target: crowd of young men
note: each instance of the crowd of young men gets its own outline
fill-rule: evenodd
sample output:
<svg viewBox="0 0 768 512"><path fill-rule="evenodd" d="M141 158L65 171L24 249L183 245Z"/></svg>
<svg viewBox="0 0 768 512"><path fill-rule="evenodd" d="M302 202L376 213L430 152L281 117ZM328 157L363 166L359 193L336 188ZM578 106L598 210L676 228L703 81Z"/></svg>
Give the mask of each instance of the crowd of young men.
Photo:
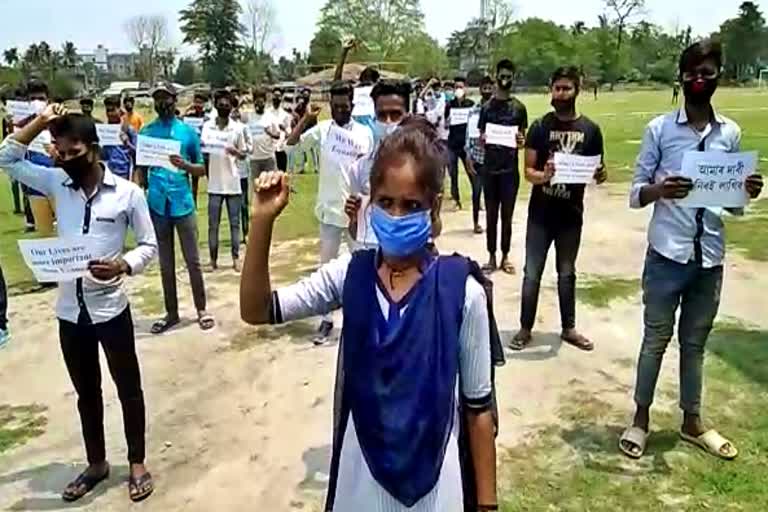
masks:
<svg viewBox="0 0 768 512"><path fill-rule="evenodd" d="M516 66L507 58L496 64L495 75L481 79L479 104L468 98L466 81L462 76L444 84L434 78L425 84L382 79L367 70L357 85L335 80L329 91L330 120L317 120L322 108L311 103L308 91L301 91L292 114L284 108L281 88L252 90L253 110L246 110L242 96L227 88L213 93L213 113L206 112L207 95L198 94L183 118L178 114L176 89L162 82L151 92L158 118L146 125L130 99L105 98L106 123L121 125L121 146L99 148L92 117L93 101L83 101L80 117L68 118L60 105L50 105L46 86L32 81L22 97L43 104L40 114L15 124L17 132L0 147L0 165L23 186L37 230L52 235L55 203L58 234L97 231L110 239L110 258L92 263L94 277L119 280L109 287L80 280L61 287L58 310L63 355L76 390L90 467L65 490L64 499L77 499L107 476L97 346L101 343L121 395L131 466L131 498L140 499L151 493L152 481L143 465L144 408L127 299L119 287L121 276L137 274L158 252L167 315L152 326L153 334L165 332L180 322L176 283L174 233L178 234L201 330L213 329L216 321L207 310L205 286L198 248L196 178L207 176L210 264L218 268L219 226L224 205L229 216L233 269L239 272L241 232L248 224L247 202L251 180L264 172L287 169L290 159L299 170L305 155L315 155L319 181L315 212L320 225L320 263L336 258L345 238L351 250L378 245L369 218L370 171L377 147L409 113L425 116L442 134L452 202L461 210L459 162L472 184L472 220L475 234L485 233L488 258L484 271L516 273L510 258L512 223L521 178L518 151L525 150L523 177L533 184L528 207L520 327L510 347L522 351L532 339L542 274L550 247L554 244L563 341L589 352L595 345L575 328L576 263L584 227L585 184L553 184L556 153L602 158L606 151L600 127L577 110L582 77L575 67L555 69L550 82L552 110L530 125L525 105L512 94ZM672 336L677 308L681 309L679 332L681 348L681 409L685 412L680 436L721 458L732 459L737 453L734 443L703 427L700 413L703 350L718 308L723 273L724 237L719 211L684 208L675 202L689 193L693 182L676 174L686 151L739 152L741 131L735 123L717 113L711 105L723 64L719 45L706 41L687 48L679 63L685 106L650 122L639 154L630 202L634 209L654 203L643 282L645 332L637 370L635 419L620 440L619 448L631 458L643 455L648 435L649 412L664 351ZM178 141L181 149L166 165L138 169L134 163L138 135ZM122 255L125 229L115 231L99 224L120 217L135 233L139 248ZM50 154L37 154L26 147L50 127L57 144ZM0 347L8 340L5 285L0 268ZM334 329L333 319L324 316L314 342L325 343ZM746 180L746 191L753 199L761 193L763 180L756 174ZM371 111L356 110L355 98L363 91L372 101ZM596 166L593 178L599 185L608 178L604 164ZM479 223L480 198L485 196L485 231ZM512 136L502 141L494 132L505 127ZM130 180L145 186L146 197ZM351 45L345 45L341 66Z"/></svg>

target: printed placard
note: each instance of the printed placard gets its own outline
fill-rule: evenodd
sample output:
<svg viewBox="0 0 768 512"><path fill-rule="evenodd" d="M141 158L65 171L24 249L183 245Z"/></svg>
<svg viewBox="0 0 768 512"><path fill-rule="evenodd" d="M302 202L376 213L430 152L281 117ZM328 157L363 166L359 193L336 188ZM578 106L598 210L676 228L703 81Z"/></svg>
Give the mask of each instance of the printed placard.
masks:
<svg viewBox="0 0 768 512"><path fill-rule="evenodd" d="M119 124L95 124L100 146L104 147L109 146L123 146L123 141L121 140L122 126Z"/></svg>
<svg viewBox="0 0 768 512"><path fill-rule="evenodd" d="M12 116L15 123L22 121L30 117L40 113L45 109L46 103L39 101L32 102L22 101L10 100L6 102L6 109Z"/></svg>
<svg viewBox="0 0 768 512"><path fill-rule="evenodd" d="M140 166L159 167L173 170L174 168L170 161L170 156L181 154L181 142L176 140L162 139L141 135L139 135L137 141L136 165Z"/></svg>
<svg viewBox="0 0 768 512"><path fill-rule="evenodd" d="M554 153L555 174L549 183L554 184L587 184L592 182L596 171L602 162L602 158L600 155L594 156L586 156L563 153Z"/></svg>
<svg viewBox="0 0 768 512"><path fill-rule="evenodd" d="M327 138L324 145L323 151L327 151L331 159L342 166L348 165L353 161L363 156L367 153L368 149L365 142L361 140L354 133L332 124L330 127Z"/></svg>
<svg viewBox="0 0 768 512"><path fill-rule="evenodd" d="M449 122L451 126L462 125L468 124L469 116L472 109L470 108L452 108L449 113L450 115Z"/></svg>
<svg viewBox="0 0 768 512"><path fill-rule="evenodd" d="M60 282L71 281L89 275L88 262L100 258L99 249L100 245L95 237L81 236L80 237L58 238L53 238L34 240L19 240L18 245L25 263L39 282Z"/></svg>
<svg viewBox="0 0 768 512"><path fill-rule="evenodd" d="M693 182L693 188L685 198L678 200L678 205L695 208L713 207L730 208L739 208L745 206L748 201L748 195L745 188L746 179L756 171L758 159L758 152L729 153L717 152L698 152L692 151L684 154L681 171L683 176L690 178Z"/></svg>
<svg viewBox="0 0 768 512"><path fill-rule="evenodd" d="M203 130L201 141L202 143L202 152L211 155L227 156L227 148L232 146L231 139L231 132L211 128L207 128Z"/></svg>
<svg viewBox="0 0 768 512"><path fill-rule="evenodd" d="M470 116L468 120L468 130L467 134L469 138L474 139L478 139L481 135L479 128L479 121L480 117L479 113L475 113Z"/></svg>
<svg viewBox="0 0 768 512"><path fill-rule="evenodd" d="M202 128L205 121L205 117L191 117L187 116L189 117L184 117L183 122L189 126L193 128L199 133L202 131Z"/></svg>
<svg viewBox="0 0 768 512"><path fill-rule="evenodd" d="M265 127L259 119L254 121L250 121L247 126L250 133L253 138L257 138L263 136L265 133Z"/></svg>
<svg viewBox="0 0 768 512"><path fill-rule="evenodd" d="M372 87L367 86L365 87L358 87L354 89L354 97L353 101L354 105L352 115L356 117L361 116L371 116L375 117L375 107L373 99L371 96Z"/></svg>
<svg viewBox="0 0 768 512"><path fill-rule="evenodd" d="M502 146L510 148L517 148L517 140L518 126L508 126L491 123L487 123L485 131L486 139L486 144Z"/></svg>

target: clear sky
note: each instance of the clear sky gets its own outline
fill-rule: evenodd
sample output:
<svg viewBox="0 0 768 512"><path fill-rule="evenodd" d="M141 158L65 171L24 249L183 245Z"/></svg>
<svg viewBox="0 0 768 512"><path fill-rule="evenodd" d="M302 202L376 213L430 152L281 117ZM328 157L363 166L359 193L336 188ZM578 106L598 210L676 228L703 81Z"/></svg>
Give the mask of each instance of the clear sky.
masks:
<svg viewBox="0 0 768 512"><path fill-rule="evenodd" d="M182 38L178 28L178 11L188 4L189 0L56 0L0 0L0 50L13 46L24 47L33 42L45 40L58 47L64 40L72 40L81 51L89 50L102 43L112 51L131 51L123 29L124 20L138 14L161 14L168 17L172 38L180 46ZM724 19L735 16L742 0L647 0L648 16L655 22L669 28L676 25L692 25L696 34L707 34L716 29ZM306 52L315 30L315 24L325 0L272 0L277 12L278 33L274 39L275 54L290 54L293 47ZM579 20L593 26L603 8L603 0L515 0L517 18L535 16L566 24ZM453 30L461 29L469 19L478 15L480 0L421 0L428 32L443 43ZM768 0L757 0L763 12L768 14ZM182 53L190 53L189 49L182 49Z"/></svg>

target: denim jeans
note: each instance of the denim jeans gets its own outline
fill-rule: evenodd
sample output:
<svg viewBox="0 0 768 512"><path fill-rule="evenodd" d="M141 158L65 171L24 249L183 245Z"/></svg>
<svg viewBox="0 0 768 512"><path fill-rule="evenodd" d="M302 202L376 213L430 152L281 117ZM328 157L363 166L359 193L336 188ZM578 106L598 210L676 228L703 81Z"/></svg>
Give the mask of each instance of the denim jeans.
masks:
<svg viewBox="0 0 768 512"><path fill-rule="evenodd" d="M227 209L230 229L232 260L239 260L240 239L240 220L242 200L242 195L236 195L209 194L208 214L209 220L209 248L211 261L215 263L218 259L219 243L219 230L221 219L222 207L225 202Z"/></svg>
<svg viewBox="0 0 768 512"><path fill-rule="evenodd" d="M501 251L504 256L509 254L511 247L512 219L520 183L519 172L515 171L504 173L484 174L482 188L485 196L486 210L486 225L487 251L494 256L497 250L499 214L501 217Z"/></svg>
<svg viewBox="0 0 768 512"><path fill-rule="evenodd" d="M644 320L644 336L638 364L635 400L638 406L649 407L652 403L663 356L673 334L676 311L680 307L678 334L680 350L680 408L690 414L699 415L702 389L704 349L719 307L723 275L723 266L705 269L692 262L682 264L666 258L649 247L646 257L643 279Z"/></svg>
<svg viewBox="0 0 768 512"><path fill-rule="evenodd" d="M6 283L4 277L1 265L0 268L0 330L6 330L8 321L7 316L8 300Z"/></svg>
<svg viewBox="0 0 768 512"><path fill-rule="evenodd" d="M540 290L540 282L545 266L549 249L554 241L556 256L556 268L558 275L558 291L562 330L575 328L575 295L576 273L575 263L579 252L582 230L581 223L570 225L558 224L546 225L529 218L526 235L526 258L522 291L521 327L529 330L534 327Z"/></svg>

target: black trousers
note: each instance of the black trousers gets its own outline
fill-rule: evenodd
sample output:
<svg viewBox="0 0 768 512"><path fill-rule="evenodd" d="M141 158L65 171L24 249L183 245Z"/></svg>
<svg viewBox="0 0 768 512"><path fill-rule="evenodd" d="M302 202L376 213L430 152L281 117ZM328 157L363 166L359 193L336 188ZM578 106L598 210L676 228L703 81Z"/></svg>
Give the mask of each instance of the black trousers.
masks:
<svg viewBox="0 0 768 512"><path fill-rule="evenodd" d="M121 314L107 322L97 324L73 323L59 319L60 340L64 359L71 379L78 396L78 405L87 457L89 464L97 464L106 460L105 443L103 420L104 412L101 387L101 373L98 348L100 342L105 353L111 375L117 389L122 408L124 428L128 449L128 463L143 463L145 458L145 408L139 366L135 346L134 329L130 308L128 306Z"/></svg>
<svg viewBox="0 0 768 512"><path fill-rule="evenodd" d="M7 316L8 301L7 289L2 270L2 268L0 265L0 330L6 330L8 321Z"/></svg>
<svg viewBox="0 0 768 512"><path fill-rule="evenodd" d="M22 198L21 185L18 181L12 180L11 185L13 201L13 214L22 214Z"/></svg>
<svg viewBox="0 0 768 512"><path fill-rule="evenodd" d="M241 219L242 239L245 241L248 235L250 218L249 217L250 210L249 201L250 186L249 185L250 178L241 178L242 201L241 206Z"/></svg>
<svg viewBox="0 0 768 512"><path fill-rule="evenodd" d="M501 251L504 256L509 254L511 247L512 219L520 183L520 177L518 171L497 174L484 173L482 190L485 196L486 210L486 219L487 251L494 256L497 250L498 237L497 233L499 216L501 216Z"/></svg>
<svg viewBox="0 0 768 512"><path fill-rule="evenodd" d="M277 151L275 155L277 167L279 171L286 172L287 168L288 159L286 151Z"/></svg>

